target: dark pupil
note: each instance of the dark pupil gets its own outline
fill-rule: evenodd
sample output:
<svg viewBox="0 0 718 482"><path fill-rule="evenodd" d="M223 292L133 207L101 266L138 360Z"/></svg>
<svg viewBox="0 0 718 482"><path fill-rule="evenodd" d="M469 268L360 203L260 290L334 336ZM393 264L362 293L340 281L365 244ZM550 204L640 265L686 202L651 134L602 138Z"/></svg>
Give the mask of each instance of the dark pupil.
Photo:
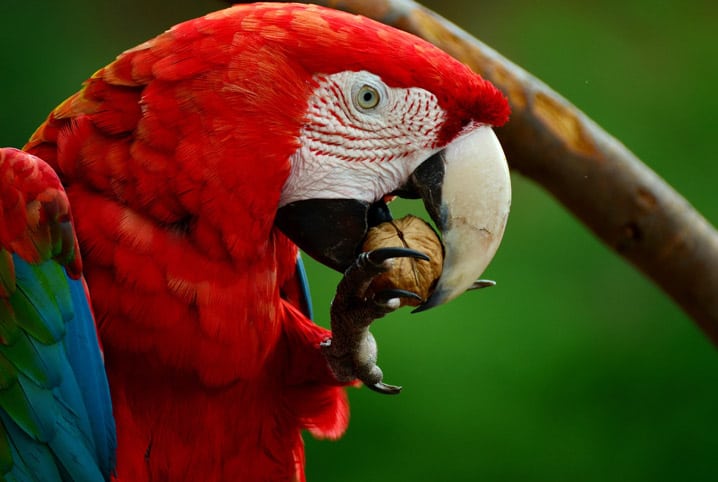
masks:
<svg viewBox="0 0 718 482"><path fill-rule="evenodd" d="M363 95L363 99L365 102L369 102L372 101L374 96L372 92L368 91L366 91Z"/></svg>

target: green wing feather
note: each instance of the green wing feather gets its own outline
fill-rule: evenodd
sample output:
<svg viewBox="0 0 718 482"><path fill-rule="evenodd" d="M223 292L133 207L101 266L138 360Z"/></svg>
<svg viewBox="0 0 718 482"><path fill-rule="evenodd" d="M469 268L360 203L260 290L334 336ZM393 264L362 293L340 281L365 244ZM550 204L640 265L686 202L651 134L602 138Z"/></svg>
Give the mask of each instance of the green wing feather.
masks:
<svg viewBox="0 0 718 482"><path fill-rule="evenodd" d="M86 291L80 278L81 266L66 196L55 174L41 159L14 149L0 149L0 481L108 481L114 466L115 435L108 388Z"/></svg>

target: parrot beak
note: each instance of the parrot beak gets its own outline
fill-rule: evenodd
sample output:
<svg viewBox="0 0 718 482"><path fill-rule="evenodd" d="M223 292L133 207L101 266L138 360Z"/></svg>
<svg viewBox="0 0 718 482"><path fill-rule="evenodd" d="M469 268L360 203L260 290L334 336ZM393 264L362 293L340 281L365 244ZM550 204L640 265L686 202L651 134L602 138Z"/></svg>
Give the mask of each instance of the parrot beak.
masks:
<svg viewBox="0 0 718 482"><path fill-rule="evenodd" d="M501 146L491 127L483 126L457 139L419 166L409 179L406 188L418 194L441 234L445 252L442 274L432 295L414 311L419 312L452 300L468 289L476 287L475 282L488 265L496 252L503 236L511 203L511 190L509 169Z"/></svg>
<svg viewBox="0 0 718 482"><path fill-rule="evenodd" d="M492 259L502 239L510 207L511 191L508 166L498 139L490 127L482 126L460 137L422 163L411 175L403 187L391 194L407 198L421 198L427 211L440 231L445 254L442 274L432 295L414 311L421 311L448 302L468 289L477 287L476 281ZM304 251L318 261L342 273L355 261L369 228L392 219L390 211L382 199L373 203L351 199L307 199L283 205L277 212L275 224Z"/></svg>
<svg viewBox="0 0 718 482"><path fill-rule="evenodd" d="M317 261L342 273L354 262L361 251L361 246L370 227L392 220L388 207L382 200L372 204L367 202L353 199L319 199L302 200L290 203L278 209L274 224L300 248Z"/></svg>

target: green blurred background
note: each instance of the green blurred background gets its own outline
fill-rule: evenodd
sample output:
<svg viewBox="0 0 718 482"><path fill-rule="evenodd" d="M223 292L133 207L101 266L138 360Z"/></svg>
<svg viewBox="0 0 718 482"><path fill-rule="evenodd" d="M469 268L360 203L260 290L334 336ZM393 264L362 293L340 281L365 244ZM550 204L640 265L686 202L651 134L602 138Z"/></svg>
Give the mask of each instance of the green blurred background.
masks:
<svg viewBox="0 0 718 482"><path fill-rule="evenodd" d="M404 310L376 323L373 330L379 342L386 381L406 387L399 397L384 397L367 390L351 390L352 422L346 435L339 443L306 439L309 481L710 481L718 480L718 354L691 321L659 290L601 244L539 187L515 175L513 211L503 245L485 277L498 280L497 288L468 294L447 306L416 316ZM437 1L425 2L555 88L628 146L694 204L714 225L718 222L716 142L718 135L716 86L718 82L718 8L713 1L514 1ZM0 145L21 146L49 111L78 88L83 80L122 51L158 33L173 24L224 6L219 0L66 1L0 0L0 73ZM329 302L339 276L320 266L308 263L318 323L327 324Z"/></svg>

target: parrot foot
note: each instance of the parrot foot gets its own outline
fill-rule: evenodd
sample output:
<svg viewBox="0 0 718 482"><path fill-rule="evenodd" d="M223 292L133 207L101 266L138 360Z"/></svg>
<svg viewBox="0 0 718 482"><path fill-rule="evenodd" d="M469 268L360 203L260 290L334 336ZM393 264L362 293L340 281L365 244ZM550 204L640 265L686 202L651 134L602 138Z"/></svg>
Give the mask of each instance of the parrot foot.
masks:
<svg viewBox="0 0 718 482"><path fill-rule="evenodd" d="M369 329L372 322L395 310L400 307L400 298L422 299L419 295L410 291L399 289L389 289L367 296L367 289L375 277L387 271L392 266L392 258L405 257L428 260L426 255L415 250L404 248L381 248L360 254L352 265L348 268L339 284L331 309L332 338L322 342L321 348L335 376L339 381L348 382L359 379L370 389L383 394L398 394L402 387L384 384L382 371L377 364L377 344Z"/></svg>

